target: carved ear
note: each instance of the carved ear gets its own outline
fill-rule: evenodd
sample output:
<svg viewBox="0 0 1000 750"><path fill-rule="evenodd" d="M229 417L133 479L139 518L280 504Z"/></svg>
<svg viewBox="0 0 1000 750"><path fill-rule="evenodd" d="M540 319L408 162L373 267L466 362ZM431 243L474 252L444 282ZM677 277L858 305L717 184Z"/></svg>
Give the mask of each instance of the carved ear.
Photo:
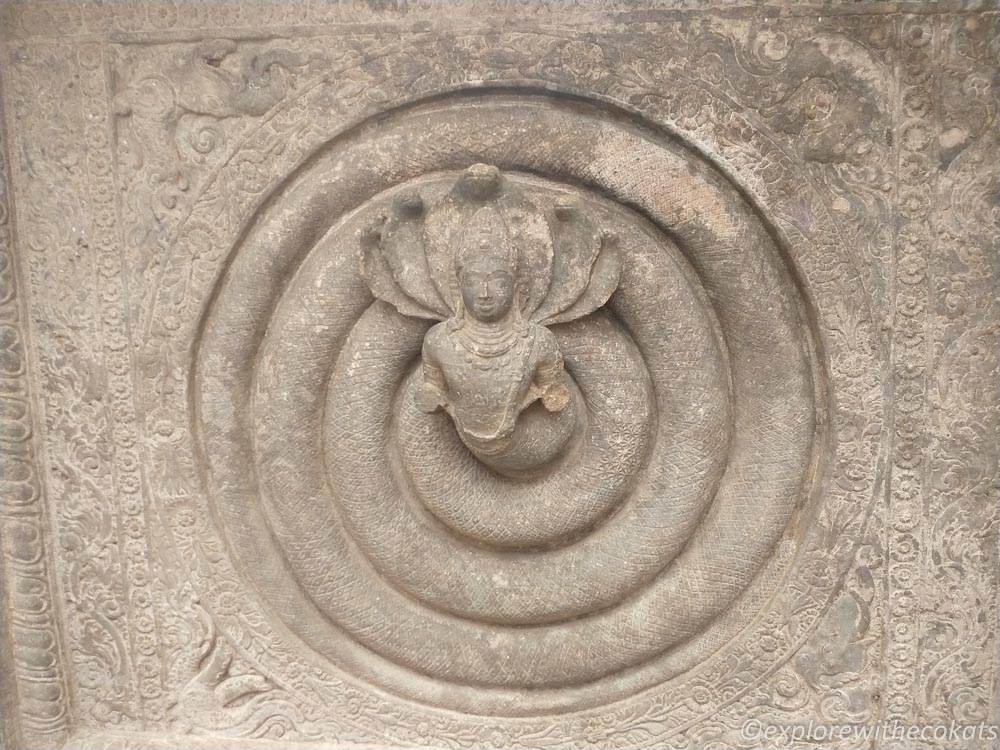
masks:
<svg viewBox="0 0 1000 750"><path fill-rule="evenodd" d="M584 213L578 202L562 197L556 204L548 217L554 245L553 280L549 293L532 317L545 325L570 321L589 314L604 304L617 287L620 279L620 256L617 239L609 234L601 232Z"/></svg>
<svg viewBox="0 0 1000 750"><path fill-rule="evenodd" d="M435 320L443 319L448 316L430 308L408 294L397 280L397 276L384 251L383 239L387 222L385 218L363 231L360 241L362 253L361 258L361 274L375 297L391 305L404 315ZM413 255L423 257L422 249L414 248Z"/></svg>

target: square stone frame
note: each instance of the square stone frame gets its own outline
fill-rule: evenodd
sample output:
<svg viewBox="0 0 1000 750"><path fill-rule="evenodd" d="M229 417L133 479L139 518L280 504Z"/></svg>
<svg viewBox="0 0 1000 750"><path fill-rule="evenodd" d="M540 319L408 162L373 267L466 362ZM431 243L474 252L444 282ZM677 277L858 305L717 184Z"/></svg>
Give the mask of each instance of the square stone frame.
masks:
<svg viewBox="0 0 1000 750"><path fill-rule="evenodd" d="M998 376L997 243L998 105L995 91L999 14L974 3L775 3L569 1L352 3L38 0L0 5L0 748L434 745L496 747L624 746L761 747L763 740L746 732L748 719L766 725L994 725L998 724ZM270 678L254 659L251 634L217 630L227 614L202 604L192 572L166 540L165 517L184 525L186 499L162 508L149 489L153 478L170 478L173 432L149 418L151 384L169 398L182 352L151 349L144 334L174 321L148 319L164 286L185 306L192 289L210 282L198 257L185 266L167 262L184 218L208 200L221 226L240 226L272 184L346 125L392 107L404 84L424 96L471 87L529 85L600 98L658 119L726 167L755 197L781 194L786 168L810 186L813 203L833 219L842 252L860 272L886 371L858 373L857 435L840 434L864 446L887 434L886 451L874 469L859 458L857 482L881 487L870 511L843 519L845 576L795 653L732 693L694 692L687 707L641 700L561 726L552 721L468 720L418 708L346 680L336 710L313 704ZM224 62L264 56L281 66L267 87L255 88ZM854 311L844 307L838 335L852 346L866 335ZM312 104L291 102L334 77L338 84ZM888 423L864 412L869 400L887 402ZM207 84L193 58L228 72ZM212 187L221 168L231 168L231 190ZM829 747L871 746L845 737ZM781 216L787 232L803 217ZM993 747L982 734L967 747ZM945 745L930 734L922 745Z"/></svg>

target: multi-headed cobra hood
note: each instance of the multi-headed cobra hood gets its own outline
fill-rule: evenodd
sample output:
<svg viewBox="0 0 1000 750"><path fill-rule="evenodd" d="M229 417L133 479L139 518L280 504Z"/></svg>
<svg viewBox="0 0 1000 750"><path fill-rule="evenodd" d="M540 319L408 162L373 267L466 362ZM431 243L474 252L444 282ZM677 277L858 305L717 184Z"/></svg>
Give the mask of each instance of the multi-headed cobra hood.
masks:
<svg viewBox="0 0 1000 750"><path fill-rule="evenodd" d="M459 264L472 254L491 254L513 271L517 287L516 304L521 317L545 325L573 320L594 311L605 303L619 283L620 261L616 240L588 217L579 201L561 197L545 209L491 165L476 164L463 171L447 195L430 204L415 190L395 199L387 215L362 238L362 273L374 295L406 315L439 320L460 314L462 304L456 271Z"/></svg>

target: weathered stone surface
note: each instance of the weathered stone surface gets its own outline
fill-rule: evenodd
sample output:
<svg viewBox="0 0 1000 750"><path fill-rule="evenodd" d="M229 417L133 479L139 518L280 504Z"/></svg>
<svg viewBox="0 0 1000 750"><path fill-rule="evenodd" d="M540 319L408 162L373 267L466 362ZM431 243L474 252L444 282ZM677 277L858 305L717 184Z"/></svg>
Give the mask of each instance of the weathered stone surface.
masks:
<svg viewBox="0 0 1000 750"><path fill-rule="evenodd" d="M276 747L758 748L789 745L779 730L813 724L829 748L900 747L898 737L840 730L923 731L908 747L955 746L955 726L965 748L997 745L998 411L996 11L967 4L530 1L349 3L42 0L0 3L0 746L5 748Z"/></svg>

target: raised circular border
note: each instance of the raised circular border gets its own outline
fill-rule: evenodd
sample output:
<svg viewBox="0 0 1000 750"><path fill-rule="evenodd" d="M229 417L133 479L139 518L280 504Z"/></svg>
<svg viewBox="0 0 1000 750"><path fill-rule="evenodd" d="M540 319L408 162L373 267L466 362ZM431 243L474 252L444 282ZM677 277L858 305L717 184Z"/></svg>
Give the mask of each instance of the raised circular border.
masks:
<svg viewBox="0 0 1000 750"><path fill-rule="evenodd" d="M644 129L615 120L587 105L554 100L493 97L488 101L452 100L409 110L395 126L383 120L376 134L328 152L284 192L278 224L264 217L247 241L253 252L237 254L216 299L224 323L207 322L203 334L213 340L199 360L197 388L234 396L199 400L208 415L204 437L213 497L227 498L217 509L237 550L243 544L258 581L268 567L285 580L260 587L264 598L286 602L274 611L294 612L296 632L335 662L402 694L436 695L435 703L496 713L537 713L586 705L652 686L674 674L659 667L666 650L695 635L743 592L786 529L807 480L815 422L813 407L800 407L802 396L815 395L816 363L810 353L805 319L783 260L774 255L774 239L742 197L706 163L694 170L686 150L663 142ZM353 605L355 623L347 628L363 637L380 623L399 620L408 604L388 589L367 599L367 588L381 583L374 571L357 580L321 574L324 569L350 570L348 559L335 563L327 555L352 554L349 540L324 545L310 524L285 528L285 521L327 512L317 492L307 492L294 515L266 513L274 531L260 527L258 513L247 513L261 493L247 452L229 439L253 430L246 372L237 367L263 332L289 264L296 266L312 246L294 236L299 225L316 229L326 218L352 212L363 198L434 169L460 168L474 161L495 162L502 170L523 169L586 185L646 214L655 224L680 237L689 262L700 270L721 319L746 332L729 341L740 361L736 374L743 390L734 407L749 430L735 448L734 469L723 475L716 502L675 563L625 605L539 631L531 637L493 625L481 632L465 621L452 621L453 638L434 637L443 620L418 616L405 628L380 631L391 646L393 668L331 637L330 627L318 619L304 627L309 607L287 600L296 585L304 586L323 612ZM291 545L308 536L291 579L281 557L267 564L261 553L275 536ZM619 656L616 675L608 675L599 662L571 658L583 644L596 649ZM487 686L479 675L492 663L506 665L498 686ZM646 172L641 187L621 164L623 156ZM477 125L492 130L490 142L479 142ZM430 686L421 674L432 664L438 665ZM751 518L760 524L751 535L744 526ZM385 174L386 165L402 164L396 174ZM401 664L410 676L401 680L395 675ZM216 448L227 445L225 456L216 461ZM528 138L520 149L511 139ZM755 303L764 288L766 304ZM283 504L299 495L281 495Z"/></svg>
<svg viewBox="0 0 1000 750"><path fill-rule="evenodd" d="M399 472L374 434L346 446L337 462L344 476L327 475L339 512L306 511L315 501L290 500L303 492L310 468L297 463L316 444L312 432L317 419L314 395L330 378L323 365L332 366L340 355L349 366L336 366L334 374L358 381L340 393L340 405L326 403L324 447L328 455L335 442L329 434L367 433L385 423L384 413L365 411L368 400L393 398L378 386L394 366L414 362L425 327L378 307L367 311L347 336L342 332L341 301L359 293L356 277L332 277L325 269L329 253L351 252L362 216L355 215L331 229L286 285L261 345L255 398L257 430L272 437L258 439L256 463L273 465L281 481L261 476L261 497L284 546L320 549L319 537L339 538L334 526L348 524L357 545L383 576L395 585L411 579L423 590L439 590L433 608L462 616L461 607L478 606L479 612L465 615L497 624L520 625L519 638L529 634L525 626L568 620L610 606L654 577L685 544L686 538L712 499L725 464L731 421L723 346L706 298L680 254L645 233L620 230L624 285L608 307L632 317L627 328L640 336L646 356L655 356L660 391L654 457L633 488L639 496L622 503L598 531L574 542L524 554L468 549L425 514L413 511L417 502L406 503L407 480L399 475L393 488L385 485ZM568 366L592 370L602 356L586 345L586 330L615 332L610 320L600 313L587 320L552 328L557 336L581 350L565 351ZM588 492L587 483L597 481L609 456L599 444L588 456L595 466L571 465L572 477L561 471L551 479L571 483L559 492ZM593 405L608 413L623 407L615 376L609 371ZM478 463L458 444L448 467L463 476ZM450 421L441 416L436 422L441 441L456 440ZM536 485L501 480L500 493L539 489ZM642 356L624 328L618 337L632 358ZM329 321L309 337L295 320ZM505 580L498 599L476 580ZM572 585L559 580L563 570L577 571ZM382 321L370 336L358 328L372 325L372 317ZM635 395L647 395L645 368ZM647 453L643 449L630 458L637 468ZM403 588L421 602L428 599L409 585ZM694 369L681 364L686 354L699 362ZM297 523L280 519L288 511L298 514ZM669 326L659 316L664 309L672 310ZM406 337L387 347L382 339ZM635 544L635 557L628 556L629 543ZM408 559L408 552L420 556L419 563Z"/></svg>
<svg viewBox="0 0 1000 750"><path fill-rule="evenodd" d="M794 570L789 555L779 554L769 575L790 571L786 584L757 620L734 619L709 649L717 652L699 668L636 699L575 715L585 722L589 741L621 733L628 723L656 715L659 728L652 739L662 741L734 701L773 670L809 634L830 600L858 545L845 530L863 528L884 478L881 461L885 448L880 374L886 371L886 354L874 328L860 275L858 250L841 236L820 193L776 142L706 85L680 75L653 82L630 80L627 90L618 86L631 75L610 57L582 71L570 65L580 43L558 33L517 32L514 53L531 71L512 65L499 68L475 32L447 40L434 38L397 45L363 60L354 59L300 92L248 135L206 183L166 254L140 341L146 361L158 363L139 384L153 450L174 456L178 470L168 479L152 476L153 497L166 521L167 539L189 563L189 579L218 626L260 672L274 676L304 704L327 707L323 721L333 729L346 726L338 717L353 714L352 702L360 699L376 713L346 724L379 738L409 737L409 728L430 717L436 733L484 738L499 725L372 695L367 688L305 661L291 634L269 619L258 603L239 598L241 576L225 555L204 555L202 549L219 549L220 534L199 498L200 472L184 423L173 421L191 405L187 382L176 374L190 371L190 342L221 266L225 248L231 247L271 188L266 180L248 188L239 184L245 163L268 151L275 139L295 132L280 160L288 172L325 142L339 138L383 110L386 99L404 103L456 93L469 85L448 80L449 69L481 77L483 90L556 91L588 98L661 127L664 136L705 144L716 167L753 192L753 203L765 206L812 302L823 355L833 380L830 392L835 436L810 526L804 533ZM519 730L548 745L579 733L577 719L563 725L551 718L518 722ZM391 73L404 61L435 60L435 73L400 87ZM301 129L302 118L320 111L335 100L340 114L324 127ZM697 101L719 122L718 129L677 113L679 105ZM354 86L359 72L378 92L378 98L340 97L338 86ZM855 302L850 336L844 336L839 310L847 299ZM217 221L220 195L234 207L236 220ZM775 630L783 609L796 610L795 624ZM208 265L200 274L187 272L195 261ZM726 666L733 657L743 665L738 674ZM638 743L646 734L624 731ZM691 701L692 691L706 698ZM763 634L772 641L763 649ZM766 161L766 173L755 168Z"/></svg>

